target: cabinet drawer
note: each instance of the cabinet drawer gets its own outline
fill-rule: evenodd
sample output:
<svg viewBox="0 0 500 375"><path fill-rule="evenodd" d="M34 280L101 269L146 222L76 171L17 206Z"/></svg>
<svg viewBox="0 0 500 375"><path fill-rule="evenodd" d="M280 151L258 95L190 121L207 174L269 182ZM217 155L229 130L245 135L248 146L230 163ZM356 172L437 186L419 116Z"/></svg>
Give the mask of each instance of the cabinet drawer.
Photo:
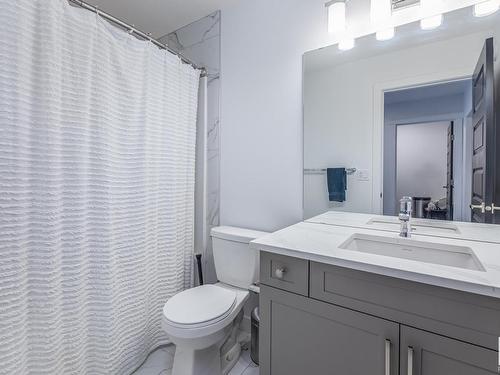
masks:
<svg viewBox="0 0 500 375"><path fill-rule="evenodd" d="M445 288L428 285L320 263L311 262L310 267L311 276L310 297L316 299L360 311L393 321L492 349L498 351L498 338L500 334L500 301L496 299Z"/></svg>
<svg viewBox="0 0 500 375"><path fill-rule="evenodd" d="M288 291L306 296L308 296L309 266L309 262L306 260L272 253L262 252L260 254L260 282L263 284Z"/></svg>

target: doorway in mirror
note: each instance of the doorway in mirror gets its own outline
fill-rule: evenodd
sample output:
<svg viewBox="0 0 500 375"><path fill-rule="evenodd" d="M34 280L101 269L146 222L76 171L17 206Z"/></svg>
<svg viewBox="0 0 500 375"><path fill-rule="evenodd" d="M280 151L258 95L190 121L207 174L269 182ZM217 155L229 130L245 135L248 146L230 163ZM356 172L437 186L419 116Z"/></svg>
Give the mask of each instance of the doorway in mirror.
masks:
<svg viewBox="0 0 500 375"><path fill-rule="evenodd" d="M470 205L471 181L472 149L470 145L472 137L471 127L472 96L472 79L461 79L455 81L386 92L384 96L384 177L383 210L385 215L397 215L399 200L404 196L414 197L414 217L444 220L470 221Z"/></svg>

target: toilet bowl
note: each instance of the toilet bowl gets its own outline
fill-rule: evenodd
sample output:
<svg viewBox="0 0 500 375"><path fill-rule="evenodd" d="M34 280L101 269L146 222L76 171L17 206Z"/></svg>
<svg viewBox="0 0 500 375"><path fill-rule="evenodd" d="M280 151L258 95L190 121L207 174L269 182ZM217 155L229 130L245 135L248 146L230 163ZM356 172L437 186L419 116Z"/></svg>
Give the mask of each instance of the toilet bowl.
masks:
<svg viewBox="0 0 500 375"><path fill-rule="evenodd" d="M259 253L249 248L249 242L268 233L232 227L218 227L211 230L215 268L219 280L217 284L199 286L182 292L169 299L163 309L162 327L176 347L172 375L225 375L237 361L241 348L235 337L242 317L242 309L249 296L248 287L258 281Z"/></svg>

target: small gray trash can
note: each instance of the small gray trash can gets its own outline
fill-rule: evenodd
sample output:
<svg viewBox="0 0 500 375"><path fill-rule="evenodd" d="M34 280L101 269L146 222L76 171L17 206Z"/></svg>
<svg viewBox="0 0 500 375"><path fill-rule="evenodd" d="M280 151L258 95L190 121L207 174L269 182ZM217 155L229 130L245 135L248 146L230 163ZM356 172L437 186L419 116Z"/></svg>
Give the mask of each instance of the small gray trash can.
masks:
<svg viewBox="0 0 500 375"><path fill-rule="evenodd" d="M250 356L253 362L258 365L259 363L259 328L260 322L259 307L256 307L251 314L251 349Z"/></svg>
<svg viewBox="0 0 500 375"><path fill-rule="evenodd" d="M432 201L430 197L413 197L412 217L416 218L426 218L428 204Z"/></svg>

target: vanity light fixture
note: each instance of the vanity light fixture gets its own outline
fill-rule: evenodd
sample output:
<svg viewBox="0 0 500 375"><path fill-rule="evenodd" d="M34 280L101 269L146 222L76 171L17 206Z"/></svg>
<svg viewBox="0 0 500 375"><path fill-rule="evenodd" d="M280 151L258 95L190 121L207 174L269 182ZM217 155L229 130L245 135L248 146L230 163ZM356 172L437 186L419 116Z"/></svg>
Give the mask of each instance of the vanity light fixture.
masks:
<svg viewBox="0 0 500 375"><path fill-rule="evenodd" d="M425 18L421 20L421 29L426 30L432 30L437 28L442 25L443 20L443 16L444 15L440 14L437 15Z"/></svg>
<svg viewBox="0 0 500 375"><path fill-rule="evenodd" d="M496 12L500 9L500 0L489 0L474 5L474 16L477 17L482 17L490 15Z"/></svg>
<svg viewBox="0 0 500 375"><path fill-rule="evenodd" d="M342 40L341 40L338 45L339 50L344 51L350 50L350 49L354 48L355 44L355 39L351 38L347 38Z"/></svg>
<svg viewBox="0 0 500 375"><path fill-rule="evenodd" d="M392 39L395 35L395 29L394 27L390 27L376 32L376 39L379 41L386 41Z"/></svg>
<svg viewBox="0 0 500 375"><path fill-rule="evenodd" d="M333 33L345 31L346 27L346 0L333 0L326 3L325 5L328 11L328 32Z"/></svg>

